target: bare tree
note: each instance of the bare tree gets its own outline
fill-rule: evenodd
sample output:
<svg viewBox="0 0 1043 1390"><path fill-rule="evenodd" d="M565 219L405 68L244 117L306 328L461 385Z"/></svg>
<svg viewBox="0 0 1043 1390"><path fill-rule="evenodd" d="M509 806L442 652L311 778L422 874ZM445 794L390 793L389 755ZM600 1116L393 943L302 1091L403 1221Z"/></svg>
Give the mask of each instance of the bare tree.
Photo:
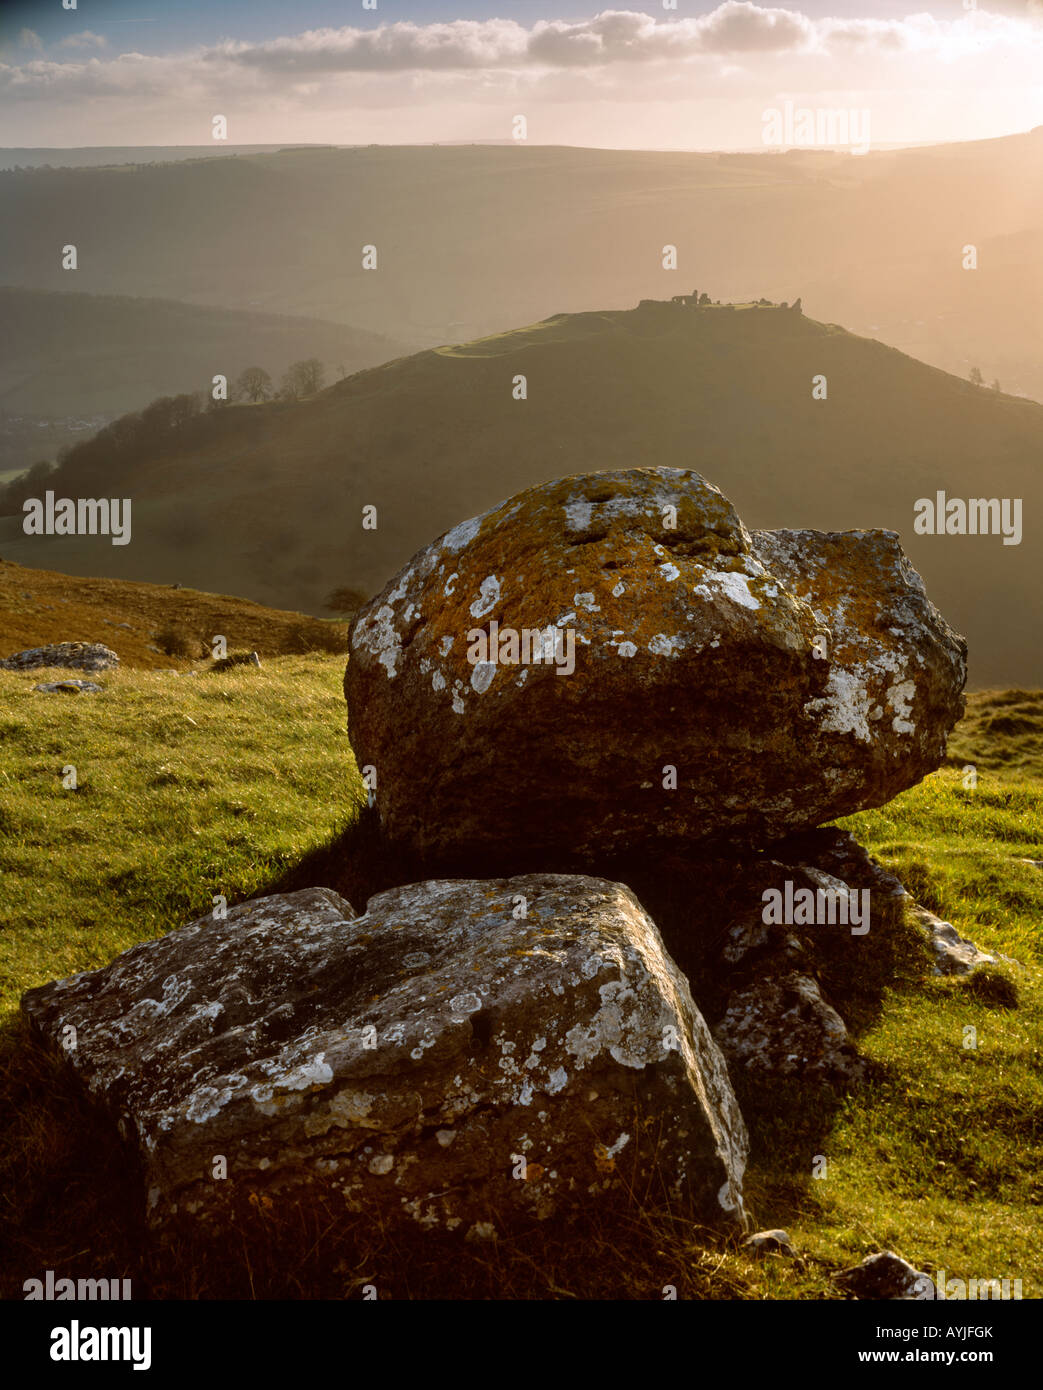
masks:
<svg viewBox="0 0 1043 1390"><path fill-rule="evenodd" d="M253 366L245 369L238 378L233 389L235 398L248 400L255 403L271 398L274 391L272 380L268 372L263 367Z"/></svg>
<svg viewBox="0 0 1043 1390"><path fill-rule="evenodd" d="M282 380L282 393L293 400L313 395L323 388L325 372L322 362L315 357L293 363L287 370Z"/></svg>

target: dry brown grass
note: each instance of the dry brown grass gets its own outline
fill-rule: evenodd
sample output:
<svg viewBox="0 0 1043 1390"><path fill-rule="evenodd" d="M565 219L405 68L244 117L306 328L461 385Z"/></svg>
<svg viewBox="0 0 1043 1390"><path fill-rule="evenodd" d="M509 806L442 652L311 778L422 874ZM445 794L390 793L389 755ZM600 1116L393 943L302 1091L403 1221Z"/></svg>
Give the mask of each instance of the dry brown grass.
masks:
<svg viewBox="0 0 1043 1390"><path fill-rule="evenodd" d="M127 581L77 577L0 561L0 658L22 650L63 641L101 642L115 650L126 667L151 669L183 665L207 651L215 634L225 635L229 650L256 650L261 657L312 652L346 652L347 624L266 607L248 600L190 589Z"/></svg>

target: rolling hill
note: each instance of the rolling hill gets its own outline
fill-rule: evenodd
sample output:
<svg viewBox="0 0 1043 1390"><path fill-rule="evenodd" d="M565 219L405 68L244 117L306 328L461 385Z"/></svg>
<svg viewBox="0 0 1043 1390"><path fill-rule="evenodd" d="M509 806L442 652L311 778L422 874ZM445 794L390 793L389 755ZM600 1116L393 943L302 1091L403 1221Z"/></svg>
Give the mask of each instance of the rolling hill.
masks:
<svg viewBox="0 0 1043 1390"><path fill-rule="evenodd" d="M813 151L713 154L616 151L539 146L309 148L103 167L10 170L0 173L0 199L9 213L0 225L0 258L6 282L17 287L170 298L205 305L322 317L422 346L461 341L594 304L616 309L698 287L724 299L802 297L807 313L879 339L963 377L975 365L1010 392L1043 398L1043 343L1037 330L1043 297L1043 126L1026 134L970 143L852 155ZM61 247L78 246L78 270L61 269ZM677 246L677 271L661 268L665 245ZM377 269L363 269L362 247L378 247ZM977 269L963 269L967 246L976 248Z"/></svg>
<svg viewBox="0 0 1043 1390"><path fill-rule="evenodd" d="M945 616L970 639L972 683L1043 684L1043 656L1035 639L1043 612L1038 560L1032 542L1043 489L1038 461L1043 451L1043 406L971 385L887 347L785 309L755 306L694 309L654 302L629 311L560 315L512 333L417 354L358 373L306 401L227 406L197 420L189 441L77 480L74 456L48 484L59 495L132 497L132 543L114 547L106 537L25 537L20 514L0 518L0 551L5 559L77 573L185 584L317 613L336 584L375 591L421 546L451 526L537 481L577 472L638 466L692 467L722 487L749 527L884 528L895 530ZM1027 540L1008 547L999 536L915 535L914 503L940 490L954 497L1022 498ZM362 529L362 507L377 506L377 530ZM812 399L812 378L826 376L828 399ZM514 400L513 381L527 379L527 400Z"/></svg>
<svg viewBox="0 0 1043 1390"><path fill-rule="evenodd" d="M6 418L0 436L0 471L27 466L48 454L41 449L40 428L49 429L45 441L52 446L74 442L84 417L115 416L140 408L158 396L210 389L213 376L222 372L232 383L245 366L265 366L276 383L292 361L316 356L325 364L329 380L396 357L409 350L405 345L373 333L324 320L212 308L161 300L0 287L0 318L6 329L0 340L0 411ZM28 429L16 431L12 417L33 417ZM65 433L43 425L39 421L66 422Z"/></svg>

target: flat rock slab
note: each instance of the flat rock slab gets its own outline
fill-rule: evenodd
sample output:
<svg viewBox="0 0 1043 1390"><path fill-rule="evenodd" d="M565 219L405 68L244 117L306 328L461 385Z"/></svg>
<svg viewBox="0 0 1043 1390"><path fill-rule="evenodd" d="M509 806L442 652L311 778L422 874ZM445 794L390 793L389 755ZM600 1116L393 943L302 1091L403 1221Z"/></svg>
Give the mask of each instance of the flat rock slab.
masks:
<svg viewBox="0 0 1043 1390"><path fill-rule="evenodd" d="M966 648L933 607L893 532L748 532L721 491L691 470L637 469L564 478L535 487L460 525L426 547L357 615L351 627L345 684L350 736L359 766L376 770L375 802L387 833L430 864L455 863L462 852L526 850L555 862L587 860L648 844L764 843L889 799L939 765L949 731L962 712Z"/></svg>
<svg viewBox="0 0 1043 1390"><path fill-rule="evenodd" d="M150 1219L158 1226L179 1215L219 1229L232 1194L259 1193L273 1201L313 1192L360 1212L484 1238L497 1235L515 1220L573 1215L592 1202L620 1200L631 1189L680 1204L704 1220L745 1224L741 1187L748 1139L721 1054L649 917L625 885L579 876L535 875L502 880L430 881L376 895L361 918L331 890L317 889L246 902L218 921L207 918L126 952L106 968L31 990L22 1006L36 1032L60 1048L88 1090L137 1140L148 1178ZM213 1177L219 1155L227 1162L228 1178Z"/></svg>

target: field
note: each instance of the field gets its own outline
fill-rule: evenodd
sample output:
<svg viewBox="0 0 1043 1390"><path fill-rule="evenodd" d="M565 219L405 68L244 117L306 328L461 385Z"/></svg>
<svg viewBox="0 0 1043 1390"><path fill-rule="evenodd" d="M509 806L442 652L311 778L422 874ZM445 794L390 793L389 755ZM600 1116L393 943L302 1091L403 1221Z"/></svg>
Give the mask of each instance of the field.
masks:
<svg viewBox="0 0 1043 1390"><path fill-rule="evenodd" d="M346 735L340 655L316 652L267 657L261 670L201 671L126 668L101 675L104 694L69 698L32 692L49 673L0 673L0 873L4 882L0 939L0 1246L0 1296L20 1298L22 1281L46 1272L132 1277L136 1297L307 1294L357 1297L364 1282L376 1281L383 1297L661 1298L668 1284L682 1297L832 1298L831 1274L876 1249L893 1248L920 1267L960 1277L1021 1279L1025 1298L1043 1292L1038 1213L1043 1192L1043 872L1018 860L1043 860L1043 693L1025 691L975 695L951 745L950 765L883 808L851 818L848 825L917 897L981 946L1017 961L963 981L932 978L915 949L862 1021L857 1042L873 1065L867 1085L848 1097L800 1085L736 1086L754 1139L746 1192L756 1225L787 1228L799 1257L753 1260L732 1240L690 1228L650 1199L638 1198L596 1227L568 1237L539 1228L480 1252L423 1236L404 1245L385 1233L351 1225L335 1213L303 1234L257 1210L222 1253L145 1248L136 1173L106 1124L91 1116L52 1060L25 1044L17 1004L26 987L105 963L122 950L208 912L217 892L232 902L289 884L393 879L395 866L383 863ZM76 767L77 790L62 787L67 766ZM827 1159L825 1178L812 1176L816 1155ZM977 1029L976 1048L963 1046L967 1026Z"/></svg>

